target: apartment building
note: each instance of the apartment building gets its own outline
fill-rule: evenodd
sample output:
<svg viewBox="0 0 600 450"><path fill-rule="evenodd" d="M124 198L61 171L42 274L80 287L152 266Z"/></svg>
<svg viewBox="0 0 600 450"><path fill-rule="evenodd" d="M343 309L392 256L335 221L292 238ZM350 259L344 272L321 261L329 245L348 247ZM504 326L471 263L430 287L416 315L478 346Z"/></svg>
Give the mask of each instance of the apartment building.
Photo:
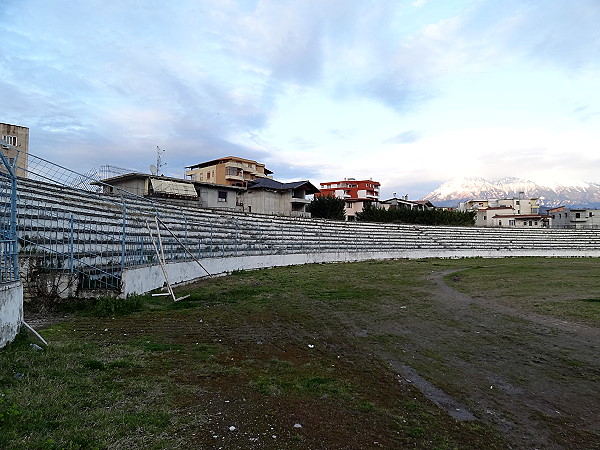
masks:
<svg viewBox="0 0 600 450"><path fill-rule="evenodd" d="M272 174L264 165L255 161L233 156L229 156L223 158L212 160L186 167L185 177L191 181L204 182L223 185L246 187L248 182L262 178L270 178Z"/></svg>
<svg viewBox="0 0 600 450"><path fill-rule="evenodd" d="M533 197L531 198L525 198L521 196L517 198L493 199L495 198L487 199L475 199L459 203L458 211L475 211L483 209L505 207L512 208L517 215L524 214L539 214L539 207L537 203L538 198Z"/></svg>
<svg viewBox="0 0 600 450"><path fill-rule="evenodd" d="M547 212L552 219L552 228L581 229L600 229L600 210L596 209L587 209L583 208L577 209L574 208L568 209L563 206L551 209Z"/></svg>
<svg viewBox="0 0 600 450"><path fill-rule="evenodd" d="M540 214L537 202L538 198L526 198L520 196L517 198L493 199L475 199L459 203L458 211L472 211L476 212L475 221L475 226L486 227L507 227L514 228L537 227L541 228L550 226L551 219L549 216Z"/></svg>
<svg viewBox="0 0 600 450"><path fill-rule="evenodd" d="M0 144L2 152L8 160L9 164L16 164L16 175L19 177L27 177L28 165L29 128L21 126L4 123L0 123Z"/></svg>
<svg viewBox="0 0 600 450"><path fill-rule="evenodd" d="M380 183L372 180L357 180L353 178L347 178L342 181L326 182L321 183L320 193L315 193L315 197L321 197L331 196L344 199L346 203L346 220L354 222L356 213L361 212L366 204L378 203L379 199Z"/></svg>

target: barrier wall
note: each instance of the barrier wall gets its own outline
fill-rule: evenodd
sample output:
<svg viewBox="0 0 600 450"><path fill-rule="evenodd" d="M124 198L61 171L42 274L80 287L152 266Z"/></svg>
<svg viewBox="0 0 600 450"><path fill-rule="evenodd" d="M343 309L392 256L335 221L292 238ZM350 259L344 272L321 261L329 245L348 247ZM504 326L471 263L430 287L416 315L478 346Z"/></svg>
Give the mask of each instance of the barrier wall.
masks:
<svg viewBox="0 0 600 450"><path fill-rule="evenodd" d="M13 340L19 331L23 317L23 295L22 284L19 282L4 284L0 285L0 348L2 348L7 344Z"/></svg>
<svg viewBox="0 0 600 450"><path fill-rule="evenodd" d="M192 261L166 264L168 281L172 284L185 283L199 279L209 275L221 275L230 273L237 270L249 270L272 267L319 263L352 262L372 260L435 258L496 258L528 256L553 257L600 257L600 250L572 250L558 249L550 251L544 250L514 250L506 249L470 250L410 250L386 252L346 252L251 256L205 259L198 262ZM123 276L121 296L125 297L129 295L142 294L165 286L165 278L162 268L158 265L127 269L123 272Z"/></svg>

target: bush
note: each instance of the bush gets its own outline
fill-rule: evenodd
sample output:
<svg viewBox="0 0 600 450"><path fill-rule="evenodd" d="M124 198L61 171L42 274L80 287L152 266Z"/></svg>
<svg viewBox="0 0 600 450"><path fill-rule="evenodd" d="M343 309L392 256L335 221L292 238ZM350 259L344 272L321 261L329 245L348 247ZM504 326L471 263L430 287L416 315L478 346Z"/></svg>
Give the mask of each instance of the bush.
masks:
<svg viewBox="0 0 600 450"><path fill-rule="evenodd" d="M307 211L310 212L313 218L321 218L335 220L345 220L345 200L343 199L331 196L323 196L319 197L315 197L307 207Z"/></svg>
<svg viewBox="0 0 600 450"><path fill-rule="evenodd" d="M428 210L413 210L404 208L392 207L388 210L368 204L363 209L363 211L356 214L356 220L365 222L396 223L403 223L427 225L471 226L475 225L475 213L436 209Z"/></svg>

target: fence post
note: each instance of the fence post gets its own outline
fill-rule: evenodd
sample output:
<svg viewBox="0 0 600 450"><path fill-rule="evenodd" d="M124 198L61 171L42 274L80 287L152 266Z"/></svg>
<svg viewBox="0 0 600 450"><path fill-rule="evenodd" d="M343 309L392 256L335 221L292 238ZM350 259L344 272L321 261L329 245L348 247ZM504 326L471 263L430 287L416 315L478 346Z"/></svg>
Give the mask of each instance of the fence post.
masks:
<svg viewBox="0 0 600 450"><path fill-rule="evenodd" d="M11 177L11 214L10 233L12 256L13 274L13 278L16 282L19 280L18 253L18 244L16 226L16 210L17 212L16 203L17 190L16 177L13 167L9 169ZM2 159L4 160L4 156Z"/></svg>
<svg viewBox="0 0 600 450"><path fill-rule="evenodd" d="M126 208L125 204L123 204L123 208L122 229L122 240L121 261L121 273L123 273L125 266L126 244L126 218L127 220Z"/></svg>
<svg viewBox="0 0 600 450"><path fill-rule="evenodd" d="M73 214L70 214L70 225L69 248L69 272L73 274L74 268L74 219Z"/></svg>

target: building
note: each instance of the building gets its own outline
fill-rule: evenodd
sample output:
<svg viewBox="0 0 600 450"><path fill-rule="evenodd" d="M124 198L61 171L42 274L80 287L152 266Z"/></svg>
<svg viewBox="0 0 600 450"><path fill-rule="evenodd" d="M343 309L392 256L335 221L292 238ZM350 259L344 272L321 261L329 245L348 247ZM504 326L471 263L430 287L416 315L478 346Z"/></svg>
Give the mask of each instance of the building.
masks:
<svg viewBox="0 0 600 450"><path fill-rule="evenodd" d="M523 214L519 215L499 214L494 214L491 219L491 226L497 227L522 228L549 228L551 223L551 219L548 215L534 214Z"/></svg>
<svg viewBox="0 0 600 450"><path fill-rule="evenodd" d="M159 200L167 199L172 203L182 203L187 205L208 208L235 210L241 210L240 195L244 189L239 187L191 181L175 178L138 173L130 173L105 179L99 184L102 188L103 193L109 195L117 195L120 189L142 197L147 197Z"/></svg>
<svg viewBox="0 0 600 450"><path fill-rule="evenodd" d="M481 209L503 207L511 207L515 212L515 214L539 214L539 207L537 203L538 198L529 198L519 197L519 198L491 199L477 199L459 203L458 211L475 211Z"/></svg>
<svg viewBox="0 0 600 450"><path fill-rule="evenodd" d="M408 200L408 195L401 198L396 198L396 197L381 202L380 206L385 209L398 208L402 208L410 210L428 210L435 209L435 207L430 201L424 200L412 201Z"/></svg>
<svg viewBox="0 0 600 450"><path fill-rule="evenodd" d="M252 160L231 156L205 162L186 167L185 177L191 181L204 182L215 184L245 187L249 181L270 177L273 173L265 167L265 165Z"/></svg>
<svg viewBox="0 0 600 450"><path fill-rule="evenodd" d="M8 160L9 164L16 164L16 175L19 177L27 177L28 171L28 156L29 134L29 128L21 126L8 124L4 123L0 123L0 143L2 152Z"/></svg>
<svg viewBox="0 0 600 450"><path fill-rule="evenodd" d="M508 227L513 228L536 227L549 227L551 220L549 216L540 214L537 202L538 198L525 198L521 196L517 198L493 199L475 199L460 203L458 209L460 212L473 211L476 213L475 218L475 225L482 227Z"/></svg>
<svg viewBox="0 0 600 450"><path fill-rule="evenodd" d="M596 209L574 209L576 208L568 209L563 206L551 209L547 212L552 219L552 228L581 229L600 229L600 210Z"/></svg>
<svg viewBox="0 0 600 450"><path fill-rule="evenodd" d="M241 201L244 211L252 213L279 215L301 217L310 217L310 213L306 211L307 206L311 201L305 197L308 195L319 194L319 190L308 181L300 181L287 183L283 183L269 178L260 178L253 181L249 181L247 188L242 194Z"/></svg>
<svg viewBox="0 0 600 450"><path fill-rule="evenodd" d="M328 182L321 183L320 193L316 193L314 197L324 197L331 196L344 199L346 203L346 220L351 221L355 220L356 213L361 212L366 204L377 204L379 201L379 193L380 183L372 180L357 180L353 178L348 178L342 181Z"/></svg>

